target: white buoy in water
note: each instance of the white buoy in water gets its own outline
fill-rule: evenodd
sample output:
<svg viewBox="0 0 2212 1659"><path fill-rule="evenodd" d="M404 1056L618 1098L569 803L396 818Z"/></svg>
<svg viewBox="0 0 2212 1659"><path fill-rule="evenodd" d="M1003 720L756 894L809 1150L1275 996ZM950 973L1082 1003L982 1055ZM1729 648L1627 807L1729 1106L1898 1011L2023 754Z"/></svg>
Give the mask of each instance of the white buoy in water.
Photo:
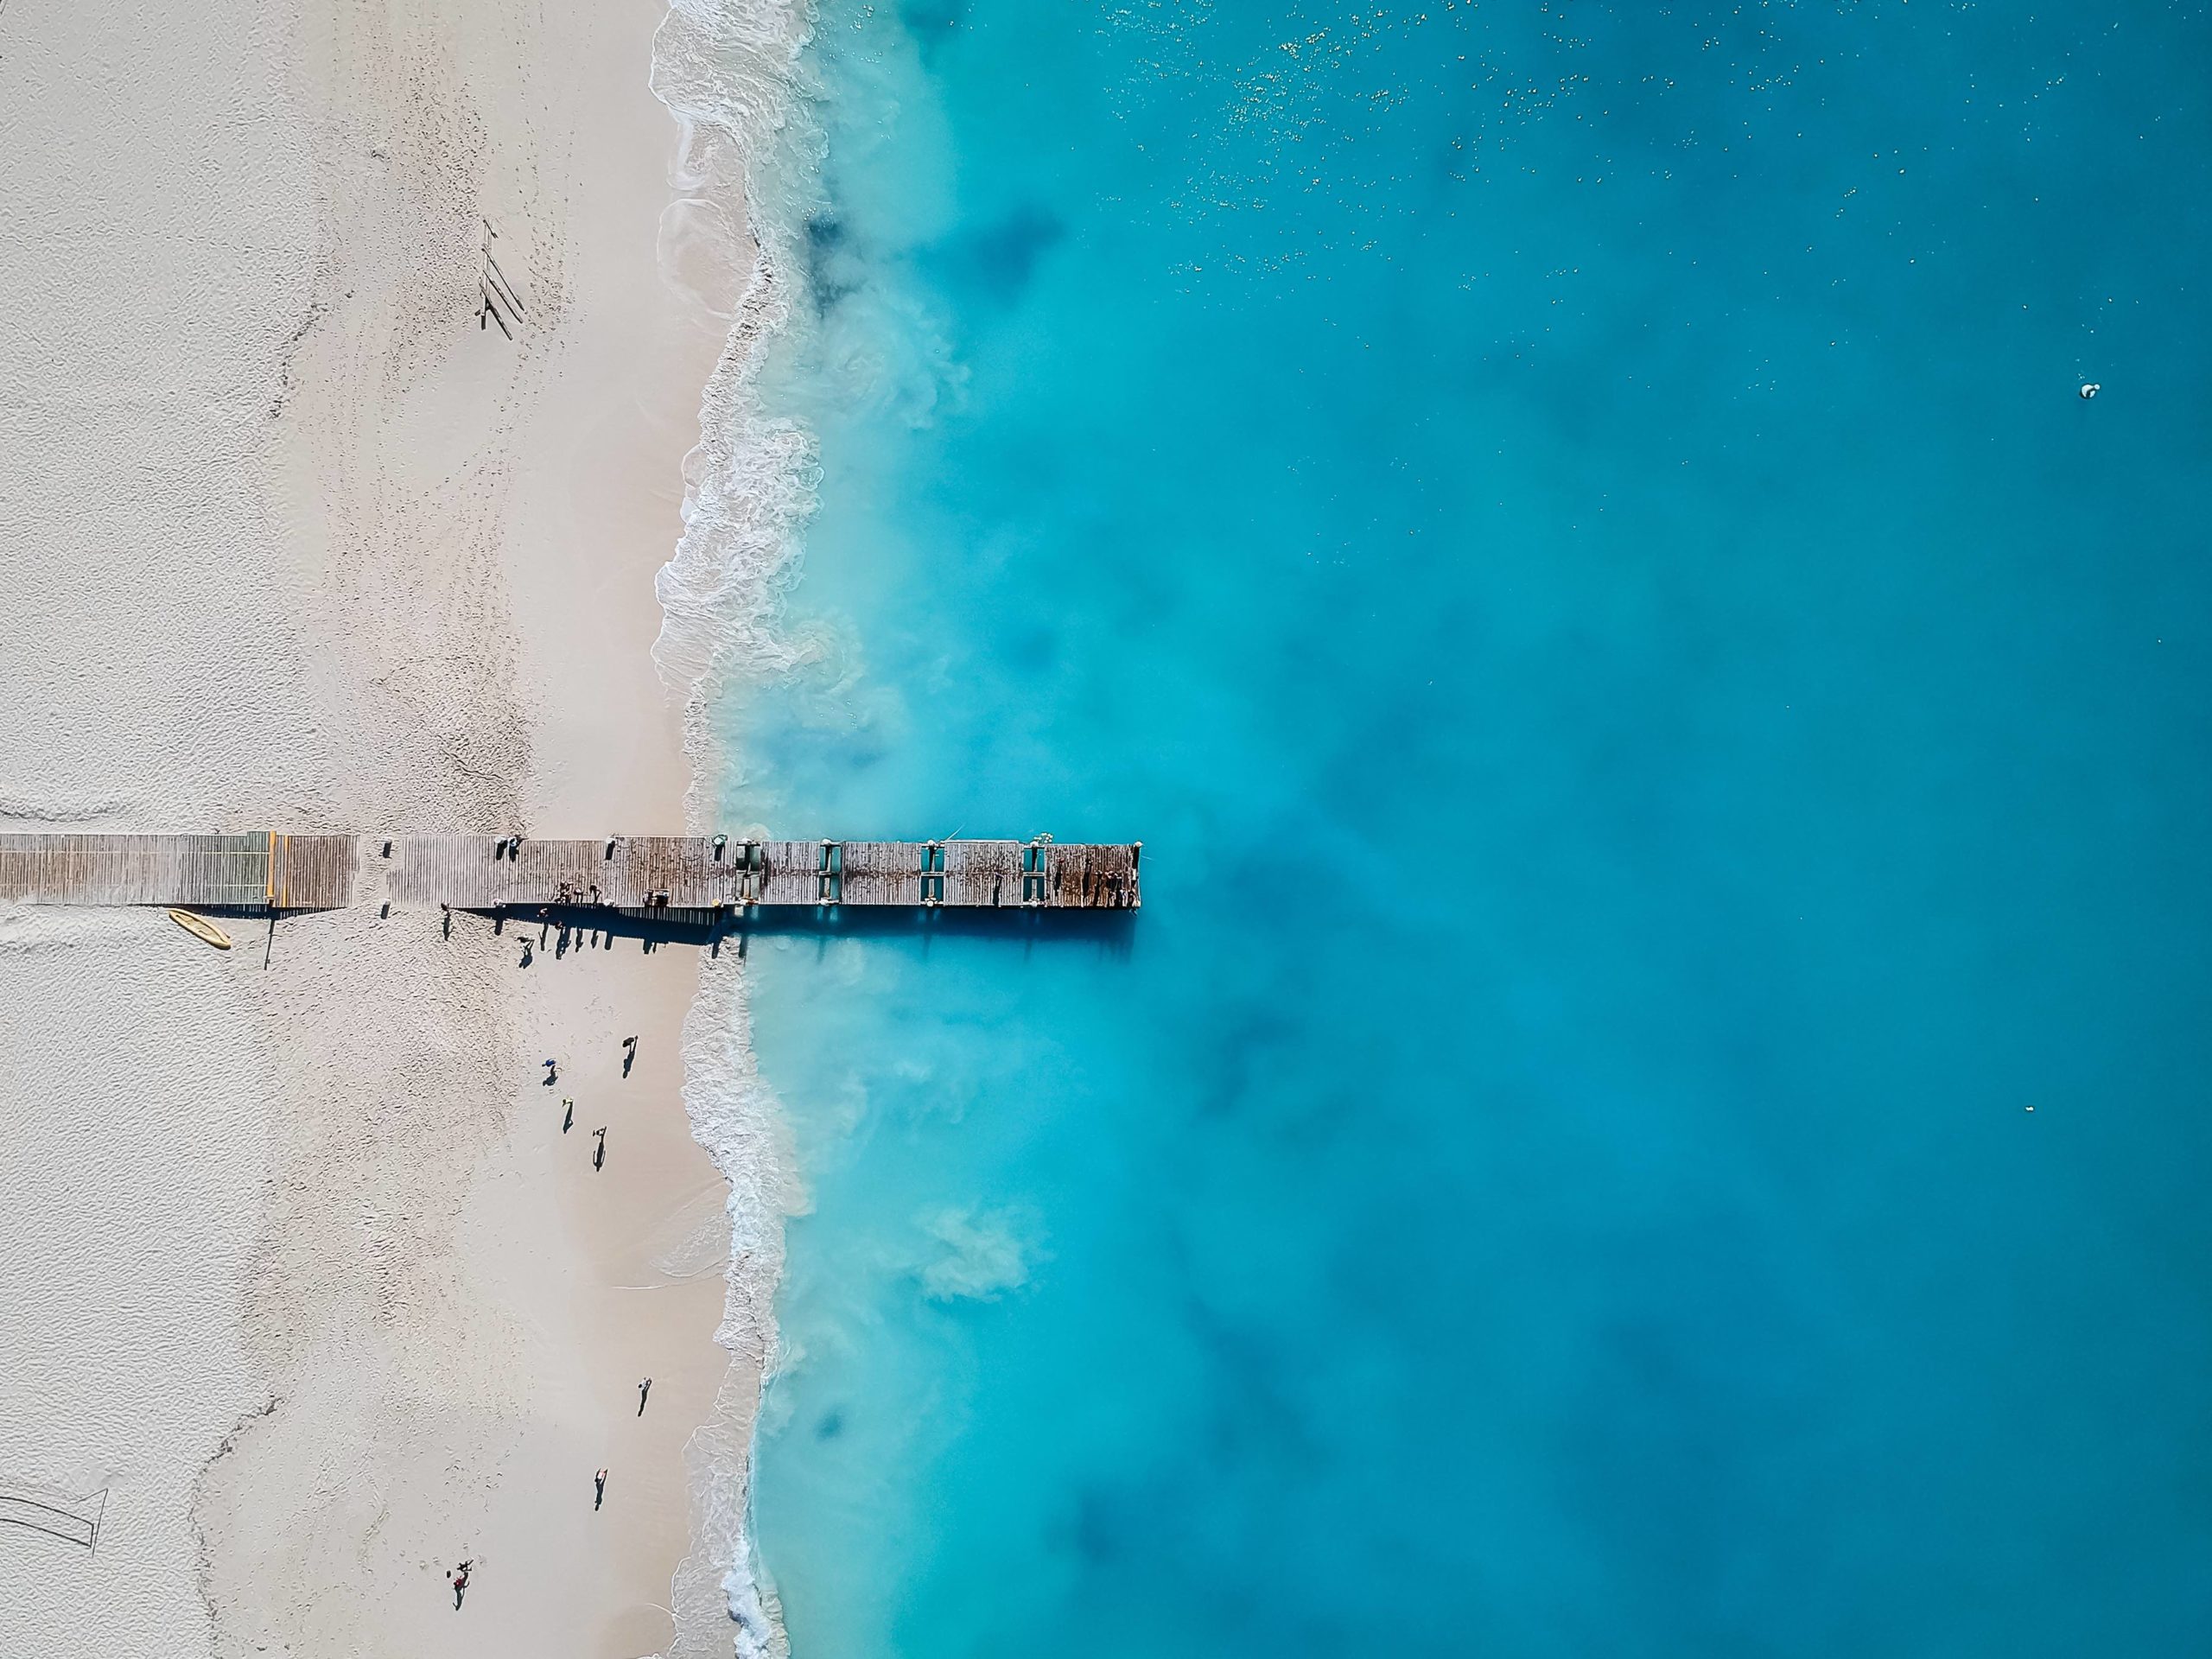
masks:
<svg viewBox="0 0 2212 1659"><path fill-rule="evenodd" d="M2079 396L2085 400L2094 399L2101 389L2100 383L2085 383L2080 387Z"/></svg>

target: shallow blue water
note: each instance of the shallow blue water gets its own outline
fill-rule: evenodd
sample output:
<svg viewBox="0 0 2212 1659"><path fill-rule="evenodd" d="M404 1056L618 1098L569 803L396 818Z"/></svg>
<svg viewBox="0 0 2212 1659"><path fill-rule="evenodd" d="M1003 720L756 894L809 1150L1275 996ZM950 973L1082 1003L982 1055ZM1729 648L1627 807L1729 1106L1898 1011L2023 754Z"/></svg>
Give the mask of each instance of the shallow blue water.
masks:
<svg viewBox="0 0 2212 1659"><path fill-rule="evenodd" d="M750 772L728 806L785 834L1143 838L1147 909L1127 938L1009 934L755 942L757 1044L791 1114L813 1210L791 1227L786 1341L759 1454L757 1527L798 1656L2151 1654L2212 1649L2212 1262L2207 604L2206 21L2201 7L1726 6L1433 6L1427 13L1255 1L826 3L811 60L827 139L804 314L770 381L771 404L820 432L823 499L790 613L818 661L721 710Z"/></svg>

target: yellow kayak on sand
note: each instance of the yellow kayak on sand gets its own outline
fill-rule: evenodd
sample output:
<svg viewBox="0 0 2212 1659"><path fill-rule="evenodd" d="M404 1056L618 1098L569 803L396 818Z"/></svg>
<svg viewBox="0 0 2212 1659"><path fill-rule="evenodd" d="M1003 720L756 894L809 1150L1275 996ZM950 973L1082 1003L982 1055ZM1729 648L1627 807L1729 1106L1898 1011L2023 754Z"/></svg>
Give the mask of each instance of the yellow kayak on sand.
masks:
<svg viewBox="0 0 2212 1659"><path fill-rule="evenodd" d="M210 945L221 950L232 949L232 941L227 934L207 920L188 911L172 908L166 912L169 918L180 926Z"/></svg>

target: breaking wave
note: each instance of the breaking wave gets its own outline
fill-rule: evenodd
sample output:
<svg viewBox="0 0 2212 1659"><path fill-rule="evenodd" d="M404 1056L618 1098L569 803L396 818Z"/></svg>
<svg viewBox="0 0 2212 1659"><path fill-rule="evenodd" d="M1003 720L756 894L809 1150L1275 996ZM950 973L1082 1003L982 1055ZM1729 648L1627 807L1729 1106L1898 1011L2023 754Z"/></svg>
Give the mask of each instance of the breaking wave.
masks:
<svg viewBox="0 0 2212 1659"><path fill-rule="evenodd" d="M801 267L798 245L817 146L807 144L799 117L797 60L810 30L810 9L796 0L674 0L655 38L652 86L680 129L671 202L663 215L658 250L664 275L711 315L728 320L728 337L702 398L699 442L683 461L683 533L655 582L664 620L653 649L659 673L686 700L685 739L693 767L690 812L699 820L715 801L728 764L707 730L706 710L732 671L772 672L792 663L795 652L773 626L781 594L795 567L799 532L816 505L814 439L800 422L766 412L757 390L770 346L794 319L791 295Z"/></svg>
<svg viewBox="0 0 2212 1659"><path fill-rule="evenodd" d="M664 621L652 651L660 676L683 699L685 745L693 776L686 810L695 831L712 818L733 760L715 741L707 715L732 674L772 674L793 664L796 653L775 626L782 593L795 568L800 531L815 507L815 443L801 422L768 414L758 390L770 346L792 322L798 234L814 167L804 129L797 63L813 22L805 0L673 0L654 40L651 88L677 122L679 138L657 247L662 276L728 330L702 400L699 442L683 461L683 531L655 583ZM754 1062L741 964L726 956L707 959L683 1033L684 1102L694 1135L729 1183L730 1258L719 1343L733 1356L712 1417L686 1447L692 1507L692 1547L672 1586L677 1656L736 1653L743 1659L780 1659L788 1651L772 1587L761 1570L750 1523L751 1460L761 1387L778 1352L772 1301L783 1265L783 1221L795 1201L779 1109Z"/></svg>

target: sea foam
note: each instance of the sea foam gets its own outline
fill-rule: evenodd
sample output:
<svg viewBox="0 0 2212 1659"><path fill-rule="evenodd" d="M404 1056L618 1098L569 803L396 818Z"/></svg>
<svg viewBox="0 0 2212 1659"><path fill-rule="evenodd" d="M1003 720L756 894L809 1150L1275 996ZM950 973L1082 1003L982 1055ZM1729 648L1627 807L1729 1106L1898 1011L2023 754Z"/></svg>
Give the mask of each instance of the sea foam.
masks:
<svg viewBox="0 0 2212 1659"><path fill-rule="evenodd" d="M807 7L779 0L674 0L655 37L651 88L676 119L679 135L657 252L664 278L730 326L702 401L699 443L683 460L683 532L655 584L664 618L653 655L664 680L683 698L685 743L693 773L686 812L695 830L708 827L730 762L714 743L706 713L732 672L773 672L794 656L774 626L779 589L815 500L813 441L800 423L768 416L755 391L769 343L790 323L802 163L795 161L796 60L811 24ZM777 1107L753 1059L742 975L733 959L708 960L684 1031L684 1102L694 1135L729 1183L730 1256L719 1341L734 1357L713 1416L686 1448L693 1507L693 1546L672 1586L679 1655L731 1651L746 1659L771 1659L787 1651L772 1588L760 1568L749 1522L751 1446L763 1378L777 1357L772 1301L783 1261L783 1217L794 1201Z"/></svg>
<svg viewBox="0 0 2212 1659"><path fill-rule="evenodd" d="M785 1649L772 1594L758 1567L748 1517L752 1440L763 1379L778 1354L772 1306L784 1256L783 1220L797 1202L779 1110L753 1059L742 975L734 959L709 957L702 966L700 991L684 1023L684 1102L695 1139L706 1148L729 1185L730 1252L724 1312L715 1338L733 1357L711 1420L686 1447L693 1506L693 1552L679 1567L674 1589L679 1653L718 1651L724 1611L736 1627L735 1651L745 1659L779 1655Z"/></svg>
<svg viewBox="0 0 2212 1659"><path fill-rule="evenodd" d="M686 699L686 743L695 769L690 810L696 819L715 801L725 766L705 728L705 710L732 668L772 672L793 654L773 626L780 582L796 556L798 533L815 506L812 437L798 421L769 416L756 392L769 343L790 323L804 192L795 60L807 36L808 16L801 7L764 0L676 0L656 35L651 86L678 124L679 137L659 250L664 276L731 326L702 401L699 443L684 460L683 533L655 584L664 620L653 652L663 677ZM702 246L718 235L728 238L726 247Z"/></svg>

